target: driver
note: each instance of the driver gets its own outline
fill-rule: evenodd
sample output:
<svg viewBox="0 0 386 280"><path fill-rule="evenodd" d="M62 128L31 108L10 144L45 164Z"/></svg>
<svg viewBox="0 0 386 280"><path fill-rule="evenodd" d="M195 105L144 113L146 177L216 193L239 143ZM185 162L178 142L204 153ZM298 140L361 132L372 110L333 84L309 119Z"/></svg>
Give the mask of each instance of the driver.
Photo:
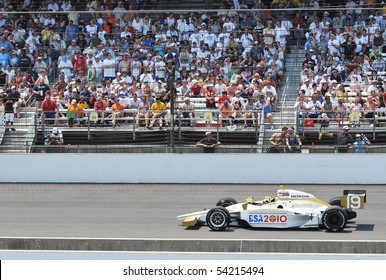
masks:
<svg viewBox="0 0 386 280"><path fill-rule="evenodd" d="M271 203L275 201L275 198L274 198L270 196L266 196L263 201L263 204Z"/></svg>

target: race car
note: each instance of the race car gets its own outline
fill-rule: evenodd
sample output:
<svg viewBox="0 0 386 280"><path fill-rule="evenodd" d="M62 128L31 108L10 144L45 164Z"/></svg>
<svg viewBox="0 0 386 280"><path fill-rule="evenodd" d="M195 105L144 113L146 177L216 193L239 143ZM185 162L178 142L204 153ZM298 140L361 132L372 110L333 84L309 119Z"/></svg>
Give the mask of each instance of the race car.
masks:
<svg viewBox="0 0 386 280"><path fill-rule="evenodd" d="M210 209L183 215L177 216L177 219L182 221L182 226L192 227L206 224L214 231L220 231L225 230L231 226L242 226L246 225L255 228L318 228L322 227L331 232L337 232L341 231L346 227L347 221L357 217L355 210L359 209L363 209L366 201L366 190L344 190L343 196L332 198L328 203L317 198L313 195L302 191L287 189L282 186L280 186L276 197L266 197L262 200L254 201L253 197L246 198L245 202L239 203L234 199L228 197L220 199L214 207Z"/></svg>

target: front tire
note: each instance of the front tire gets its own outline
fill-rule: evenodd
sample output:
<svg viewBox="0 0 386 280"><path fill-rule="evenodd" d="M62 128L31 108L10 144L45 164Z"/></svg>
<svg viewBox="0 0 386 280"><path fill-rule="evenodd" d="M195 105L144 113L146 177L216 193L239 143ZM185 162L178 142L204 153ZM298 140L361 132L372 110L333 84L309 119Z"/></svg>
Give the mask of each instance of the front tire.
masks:
<svg viewBox="0 0 386 280"><path fill-rule="evenodd" d="M221 199L216 203L216 207L217 206L227 207L238 203L237 202L234 198L228 197L226 197Z"/></svg>
<svg viewBox="0 0 386 280"><path fill-rule="evenodd" d="M347 214L345 210L339 206L334 205L329 207L328 207L324 212L322 216L322 223L326 230L332 232L337 232L342 231L345 227L347 223L348 218Z"/></svg>
<svg viewBox="0 0 386 280"><path fill-rule="evenodd" d="M231 219L230 214L226 208L219 206L220 207L215 207L209 210L206 216L206 222L207 224L212 230L217 231L222 231L229 227L229 226Z"/></svg>

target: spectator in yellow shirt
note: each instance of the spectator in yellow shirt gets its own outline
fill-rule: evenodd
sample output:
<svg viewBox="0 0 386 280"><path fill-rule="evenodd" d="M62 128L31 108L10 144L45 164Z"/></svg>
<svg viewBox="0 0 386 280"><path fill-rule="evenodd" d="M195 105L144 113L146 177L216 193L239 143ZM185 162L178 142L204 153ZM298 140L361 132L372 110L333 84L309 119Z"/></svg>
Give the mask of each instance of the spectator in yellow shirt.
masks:
<svg viewBox="0 0 386 280"><path fill-rule="evenodd" d="M164 103L162 102L160 97L157 97L155 103L153 103L150 110L152 115L152 118L150 126L147 128L151 129L156 121L158 120L159 122L159 129L162 129L163 123L162 118L164 118L167 112L166 111L166 107Z"/></svg>
<svg viewBox="0 0 386 280"><path fill-rule="evenodd" d="M80 95L79 98L80 98L78 102L78 106L79 105L84 109L89 109L89 106L84 96L85 95Z"/></svg>
<svg viewBox="0 0 386 280"><path fill-rule="evenodd" d="M76 99L73 99L67 110L68 126L72 127L74 123L74 119L77 119L78 121L78 125L80 125L80 121L84 114L83 107L78 104L77 103Z"/></svg>

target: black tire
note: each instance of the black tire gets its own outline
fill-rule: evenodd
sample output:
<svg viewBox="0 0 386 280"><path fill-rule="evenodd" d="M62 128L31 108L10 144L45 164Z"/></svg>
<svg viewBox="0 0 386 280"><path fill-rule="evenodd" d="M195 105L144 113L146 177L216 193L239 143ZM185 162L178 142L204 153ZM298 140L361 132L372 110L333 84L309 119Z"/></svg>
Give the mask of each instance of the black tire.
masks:
<svg viewBox="0 0 386 280"><path fill-rule="evenodd" d="M341 206L341 197L335 197L333 198L328 202L330 205L334 205Z"/></svg>
<svg viewBox="0 0 386 280"><path fill-rule="evenodd" d="M230 214L226 208L219 206L220 207L215 207L209 210L206 216L206 222L207 224L212 230L217 231L222 231L228 228L231 220Z"/></svg>
<svg viewBox="0 0 386 280"><path fill-rule="evenodd" d="M334 197L336 198L332 198L329 202L330 205L334 205L341 206L342 208L341 201L341 197ZM346 212L348 218L346 219L351 220L357 217L357 213L356 212L351 210L346 209L345 208Z"/></svg>
<svg viewBox="0 0 386 280"><path fill-rule="evenodd" d="M322 216L322 223L326 230L332 232L337 232L342 231L345 227L347 223L348 218L347 214L345 210L339 206L335 205L328 207L324 212Z"/></svg>
<svg viewBox="0 0 386 280"><path fill-rule="evenodd" d="M228 197L226 197L221 199L216 203L216 207L217 206L227 207L238 203L237 202L234 198Z"/></svg>

